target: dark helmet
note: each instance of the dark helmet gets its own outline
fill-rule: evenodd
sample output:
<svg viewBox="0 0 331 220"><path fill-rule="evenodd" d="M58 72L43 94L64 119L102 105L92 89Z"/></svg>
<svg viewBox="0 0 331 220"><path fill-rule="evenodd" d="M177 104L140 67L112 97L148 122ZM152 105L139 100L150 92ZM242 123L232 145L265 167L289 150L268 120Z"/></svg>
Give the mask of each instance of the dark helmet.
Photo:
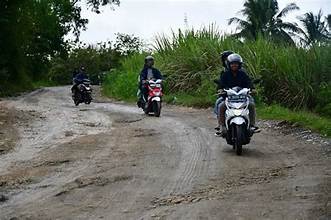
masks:
<svg viewBox="0 0 331 220"><path fill-rule="evenodd" d="M238 63L239 65L239 67L240 69L243 63L243 60L241 56L238 54L232 54L228 56L227 61L227 62L230 67L230 64L234 63Z"/></svg>
<svg viewBox="0 0 331 220"><path fill-rule="evenodd" d="M85 66L81 65L80 67L80 71L85 71Z"/></svg>
<svg viewBox="0 0 331 220"><path fill-rule="evenodd" d="M227 68L227 59L229 55L234 54L234 52L232 51L225 51L221 53L221 60L224 67Z"/></svg>

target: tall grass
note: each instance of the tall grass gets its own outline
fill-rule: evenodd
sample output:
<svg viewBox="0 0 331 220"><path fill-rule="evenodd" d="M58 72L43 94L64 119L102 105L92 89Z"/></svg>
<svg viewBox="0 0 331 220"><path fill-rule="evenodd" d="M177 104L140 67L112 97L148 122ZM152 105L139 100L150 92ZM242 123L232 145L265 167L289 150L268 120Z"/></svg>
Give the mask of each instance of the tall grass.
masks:
<svg viewBox="0 0 331 220"><path fill-rule="evenodd" d="M145 54L134 54L129 58L122 61L120 69L116 69L111 71L107 75L103 84L103 93L108 96L123 100L132 101L136 100L137 87L138 83L138 76L141 69L143 65Z"/></svg>
<svg viewBox="0 0 331 220"><path fill-rule="evenodd" d="M162 71L169 76L168 83L171 92L193 92L200 88L205 81L209 82L219 74L220 66L219 54L223 49L231 47L234 41L224 35L223 37L213 25L208 28L204 28L198 31L192 30L183 32L179 29L178 33L173 32L171 40L165 36L160 36L156 38L156 54L159 65Z"/></svg>
<svg viewBox="0 0 331 220"><path fill-rule="evenodd" d="M278 103L284 106L296 109L318 109L322 112L331 101L331 61L331 46L318 46L308 50L303 48L291 47L273 43L263 39L255 41L242 42L220 33L214 25L200 30L191 30L174 32L170 38L163 35L158 36L155 41L155 49L156 65L163 73L168 75L167 82L167 94L178 94L182 97L189 96L207 100L204 105L214 99L215 86L212 80L218 78L221 70L220 53L225 50L232 50L242 55L245 62L245 68L253 78L262 78L262 84L261 95L266 103ZM127 99L133 97L136 92L138 74L143 64L143 55L137 54L123 61L121 69L109 74L105 87L109 94L118 98ZM323 100L319 99L323 95Z"/></svg>
<svg viewBox="0 0 331 220"><path fill-rule="evenodd" d="M221 51L230 49L237 52L242 55L245 61L245 67L253 78L263 78L264 99L269 103L276 102L292 108L300 108L304 107L311 108L315 106L321 84L330 82L331 69L330 67L331 53L330 55L331 47L319 47L307 50L300 48L278 45L262 39L252 42L247 42L243 43L229 37L220 36L216 31L203 29L202 31L190 31L183 33L180 32L170 40L165 37L161 37L157 38L157 50L160 57L161 68L171 76L169 83L170 88L175 92L184 90L189 92L195 91L203 86L205 81L209 81L217 76L220 71L219 55Z"/></svg>

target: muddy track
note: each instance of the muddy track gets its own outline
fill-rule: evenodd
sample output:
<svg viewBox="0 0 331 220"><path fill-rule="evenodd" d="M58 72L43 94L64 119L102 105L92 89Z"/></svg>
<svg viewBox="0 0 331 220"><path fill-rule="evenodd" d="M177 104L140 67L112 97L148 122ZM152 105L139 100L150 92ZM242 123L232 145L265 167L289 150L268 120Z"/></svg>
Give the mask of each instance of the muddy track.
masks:
<svg viewBox="0 0 331 220"><path fill-rule="evenodd" d="M284 132L272 122L260 121L263 132L255 136L251 144L244 148L243 156L238 157L223 140L212 135L215 120L210 110L198 110L179 107L165 106L161 118L147 117L134 106L106 101L99 97L90 105L74 106L70 98L69 87L58 87L41 89L14 99L10 99L0 102L0 150L3 149L0 154L0 219L130 219L331 219L331 147L329 141L321 138L307 139L292 132Z"/></svg>

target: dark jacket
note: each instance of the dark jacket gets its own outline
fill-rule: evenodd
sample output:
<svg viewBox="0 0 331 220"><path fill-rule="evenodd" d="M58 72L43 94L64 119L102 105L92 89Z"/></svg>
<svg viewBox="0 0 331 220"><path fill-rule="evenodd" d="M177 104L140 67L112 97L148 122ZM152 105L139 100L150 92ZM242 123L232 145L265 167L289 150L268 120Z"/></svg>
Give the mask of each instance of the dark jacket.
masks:
<svg viewBox="0 0 331 220"><path fill-rule="evenodd" d="M232 74L232 72L228 70L223 73L220 78L219 82L219 88L224 89L236 87L247 88L253 88L253 86L251 80L247 74L243 69L240 69L237 74L236 77Z"/></svg>
<svg viewBox="0 0 331 220"><path fill-rule="evenodd" d="M74 81L77 85L78 84L82 82L83 80L88 79L88 77L86 73L84 72L80 72L75 76Z"/></svg>
<svg viewBox="0 0 331 220"><path fill-rule="evenodd" d="M141 72L140 75L140 81L145 80L147 79L148 71L149 67L144 67ZM155 79L162 79L162 77L161 72L157 69L153 67L151 67L153 75Z"/></svg>

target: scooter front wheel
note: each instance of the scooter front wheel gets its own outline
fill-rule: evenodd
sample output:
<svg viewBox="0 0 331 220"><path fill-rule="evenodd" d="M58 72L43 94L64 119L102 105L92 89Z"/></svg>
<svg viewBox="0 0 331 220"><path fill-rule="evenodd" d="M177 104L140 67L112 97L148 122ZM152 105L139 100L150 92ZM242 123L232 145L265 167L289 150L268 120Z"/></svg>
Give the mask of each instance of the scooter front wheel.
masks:
<svg viewBox="0 0 331 220"><path fill-rule="evenodd" d="M156 117L160 117L161 111L161 102L157 101L154 101L153 104L153 110L154 114Z"/></svg>
<svg viewBox="0 0 331 220"><path fill-rule="evenodd" d="M242 155L242 141L243 129L242 131L243 127L240 125L238 125L235 127L236 131L236 136L234 146L235 150L237 155Z"/></svg>

